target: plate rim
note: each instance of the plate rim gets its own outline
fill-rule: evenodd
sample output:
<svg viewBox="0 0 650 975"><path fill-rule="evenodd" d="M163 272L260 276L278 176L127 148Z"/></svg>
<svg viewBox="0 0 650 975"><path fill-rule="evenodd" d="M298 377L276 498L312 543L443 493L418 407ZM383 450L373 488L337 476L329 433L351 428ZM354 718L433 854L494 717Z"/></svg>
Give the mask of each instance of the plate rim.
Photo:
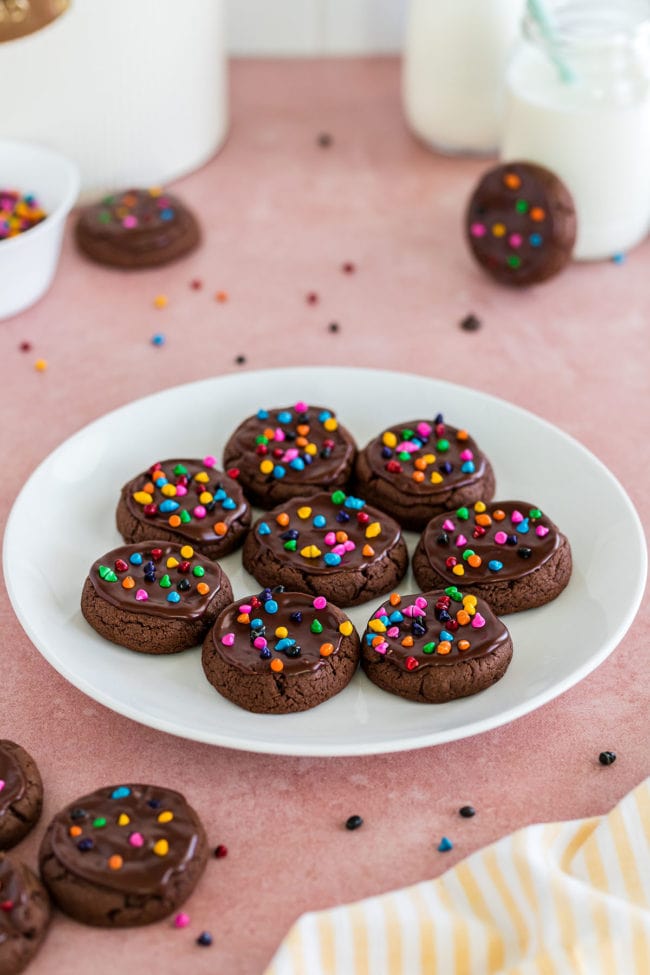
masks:
<svg viewBox="0 0 650 975"><path fill-rule="evenodd" d="M46 465L78 438L91 432L94 427L116 417L121 413L182 390L221 383L236 383L243 374L232 373L179 383L128 401L81 426L62 441L43 458L24 481L12 504L5 526L2 553L5 584L12 608L21 626L40 655L66 680L87 696L111 710L144 726L187 740L253 753L308 757L357 757L365 755L395 753L439 745L478 735L511 723L554 700L593 672L618 646L636 618L645 590L648 567L648 553L642 522L634 504L619 479L592 451L570 434L543 417L506 399L463 384L407 371L376 369L369 366L293 366L246 371L246 377L258 377L260 382L271 376L278 378L283 375L308 383L310 375L328 372L367 373L384 380L394 377L414 379L493 402L524 419L529 418L569 442L571 447L597 466L618 493L636 532L640 561L635 589L627 612L596 654L550 688L494 715L464 725L452 731L435 731L391 741L365 742L358 745L353 742L326 745L307 741L275 743L271 740L246 739L213 732L202 734L200 728L182 731L154 715L148 715L146 720L125 702L115 701L111 695L90 685L85 678L74 675L62 661L43 646L22 609L8 565L8 552L13 534L17 533L18 511L21 499Z"/></svg>

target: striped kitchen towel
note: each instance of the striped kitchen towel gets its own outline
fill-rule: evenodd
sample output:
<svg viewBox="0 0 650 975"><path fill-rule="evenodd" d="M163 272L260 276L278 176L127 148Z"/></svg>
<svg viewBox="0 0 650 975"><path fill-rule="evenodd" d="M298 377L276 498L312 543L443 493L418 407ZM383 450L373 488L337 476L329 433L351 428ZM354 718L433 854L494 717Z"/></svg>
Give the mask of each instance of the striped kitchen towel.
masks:
<svg viewBox="0 0 650 975"><path fill-rule="evenodd" d="M529 826L470 856L437 879L345 906L303 915L290 930L265 975L527 975L650 975L650 778L623 799L609 815L584 820Z"/></svg>

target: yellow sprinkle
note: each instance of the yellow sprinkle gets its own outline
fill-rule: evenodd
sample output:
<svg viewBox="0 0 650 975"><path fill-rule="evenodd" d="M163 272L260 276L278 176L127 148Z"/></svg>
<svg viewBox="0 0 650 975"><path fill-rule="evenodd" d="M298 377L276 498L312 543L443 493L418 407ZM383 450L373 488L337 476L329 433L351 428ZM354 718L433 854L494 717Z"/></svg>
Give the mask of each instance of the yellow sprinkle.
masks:
<svg viewBox="0 0 650 975"><path fill-rule="evenodd" d="M297 514L299 518L304 520L310 517L312 512L312 508L308 506L302 506L297 510Z"/></svg>
<svg viewBox="0 0 650 975"><path fill-rule="evenodd" d="M386 626L381 620L377 619L371 619L368 624L369 629L374 632L381 633L386 631Z"/></svg>
<svg viewBox="0 0 650 975"><path fill-rule="evenodd" d="M181 547L180 553L183 559L186 560L191 559L194 555L194 548L190 545L185 545Z"/></svg>
<svg viewBox="0 0 650 975"><path fill-rule="evenodd" d="M431 453L428 453L423 456L423 458L427 464L428 466L436 461L436 455L435 455Z"/></svg>
<svg viewBox="0 0 650 975"><path fill-rule="evenodd" d="M395 434L390 431L386 431L382 437L382 443L386 446L390 448L396 447L397 443L397 438Z"/></svg>
<svg viewBox="0 0 650 975"><path fill-rule="evenodd" d="M465 609L471 606L474 607L477 605L477 596L470 594L466 594L463 598L462 602Z"/></svg>
<svg viewBox="0 0 650 975"><path fill-rule="evenodd" d="M381 534L381 524L378 522L371 522L367 527L364 535L368 538L372 538L376 537Z"/></svg>
<svg viewBox="0 0 650 975"><path fill-rule="evenodd" d="M169 557L166 562L166 566L169 568L174 568L178 566L179 565L179 561L173 557Z"/></svg>
<svg viewBox="0 0 650 975"><path fill-rule="evenodd" d="M204 505L209 503L213 500L213 496L209 491L205 491L200 494L199 499L200 503Z"/></svg>
<svg viewBox="0 0 650 975"><path fill-rule="evenodd" d="M157 820L160 823L166 823L171 821L175 818L172 812L168 810L164 810L158 815Z"/></svg>
<svg viewBox="0 0 650 975"><path fill-rule="evenodd" d="M477 501L474 505L474 510L478 513L483 513L486 511L486 507L485 503L481 501Z"/></svg>
<svg viewBox="0 0 650 975"><path fill-rule="evenodd" d="M492 228L492 232L494 236L499 238L504 236L506 232L506 228L504 224L500 223L495 223Z"/></svg>
<svg viewBox="0 0 650 975"><path fill-rule="evenodd" d="M148 189L149 195L155 198L159 197L163 192L161 187L155 186Z"/></svg>
<svg viewBox="0 0 650 975"><path fill-rule="evenodd" d="M458 564L453 567L452 572L457 575L460 576L464 575L464 571L465 571L463 566L459 564Z"/></svg>
<svg viewBox="0 0 650 975"><path fill-rule="evenodd" d="M209 475L205 472L199 472L194 476L194 480L200 483L209 483Z"/></svg>
<svg viewBox="0 0 650 975"><path fill-rule="evenodd" d="M442 475L438 471L433 471L430 477L430 482L434 484L440 483L443 479Z"/></svg>
<svg viewBox="0 0 650 975"><path fill-rule="evenodd" d="M315 545L312 544L303 548L300 552L300 555L305 558L318 558L322 554L320 549Z"/></svg>
<svg viewBox="0 0 650 975"><path fill-rule="evenodd" d="M158 294L154 299L154 306L159 309L166 307L168 303L168 300L167 296L163 294Z"/></svg>
<svg viewBox="0 0 650 975"><path fill-rule="evenodd" d="M139 504L143 505L148 504L153 502L153 498L151 494L143 491L138 491L133 494L133 499Z"/></svg>
<svg viewBox="0 0 650 975"><path fill-rule="evenodd" d="M168 853L169 849L169 842L165 839L160 839L153 845L153 851L156 855L160 856L164 856Z"/></svg>
<svg viewBox="0 0 650 975"><path fill-rule="evenodd" d="M126 813L121 813L118 818L118 826L124 826L130 824L130 818Z"/></svg>
<svg viewBox="0 0 650 975"><path fill-rule="evenodd" d="M353 630L353 624L348 620L344 620L339 626L339 632L344 636L348 636L352 634Z"/></svg>
<svg viewBox="0 0 650 975"><path fill-rule="evenodd" d="M311 456L315 456L318 452L317 445L313 443L309 443L305 448L305 452Z"/></svg>
<svg viewBox="0 0 650 975"><path fill-rule="evenodd" d="M34 367L37 371L42 372L46 371L48 367L48 362L44 359L39 359L35 361Z"/></svg>
<svg viewBox="0 0 650 975"><path fill-rule="evenodd" d="M275 629L275 636L280 639L288 637L288 630L285 626L280 626Z"/></svg>
<svg viewBox="0 0 650 975"><path fill-rule="evenodd" d="M338 421L333 417L331 417L325 420L323 425L325 429L329 432L335 431L338 427Z"/></svg>
<svg viewBox="0 0 650 975"><path fill-rule="evenodd" d="M172 484L169 483L162 486L161 491L162 494L167 497L173 497L177 494L176 487Z"/></svg>
<svg viewBox="0 0 650 975"><path fill-rule="evenodd" d="M272 472L274 468L274 464L271 460L265 459L260 464L259 469L262 474L268 474Z"/></svg>

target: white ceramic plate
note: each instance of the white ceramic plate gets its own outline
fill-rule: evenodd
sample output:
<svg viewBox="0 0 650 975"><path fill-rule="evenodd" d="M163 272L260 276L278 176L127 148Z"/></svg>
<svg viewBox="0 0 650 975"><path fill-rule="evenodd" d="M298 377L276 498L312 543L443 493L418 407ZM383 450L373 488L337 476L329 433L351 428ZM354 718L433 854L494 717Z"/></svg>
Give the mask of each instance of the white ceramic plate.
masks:
<svg viewBox="0 0 650 975"><path fill-rule="evenodd" d="M632 623L644 589L647 559L642 527L629 499L613 475L584 447L550 424L521 409L480 392L428 378L380 371L323 367L243 373L175 387L127 405L88 425L57 448L32 474L13 506L4 541L4 569L10 598L24 629L45 658L76 687L115 711L150 726L181 736L238 749L296 755L353 755L403 750L441 743L483 732L532 711L581 680L613 651ZM497 500L515 497L538 505L568 534L573 549L574 569L569 586L557 600L542 608L507 617L515 648L512 664L502 681L479 695L441 705L418 705L380 691L359 672L345 691L309 712L285 716L253 715L224 700L205 680L198 649L163 658L137 654L102 640L83 619L78 606L82 585L92 560L120 543L113 518L120 487L136 472L163 457L220 455L229 432L259 406L282 405L301 400L330 404L362 445L389 423L442 412L450 424L467 427L492 461L497 477ZM259 585L243 570L238 552L223 560L237 598L258 591ZM360 629L380 600L349 612ZM403 592L418 591L410 575L399 588ZM407 535L411 553L417 539Z"/></svg>

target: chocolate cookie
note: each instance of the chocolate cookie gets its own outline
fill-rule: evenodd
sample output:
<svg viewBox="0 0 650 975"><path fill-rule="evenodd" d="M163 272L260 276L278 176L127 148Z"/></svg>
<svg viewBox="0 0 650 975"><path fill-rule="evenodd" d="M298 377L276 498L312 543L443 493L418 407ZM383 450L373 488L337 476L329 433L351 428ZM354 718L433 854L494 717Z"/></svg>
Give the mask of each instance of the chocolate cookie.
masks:
<svg viewBox="0 0 650 975"><path fill-rule="evenodd" d="M341 691L351 680L359 662L359 638L352 624L343 612L324 597L267 589L259 594L238 601L223 611L204 643L202 661L207 680L228 700L252 712L275 714L304 711L321 703Z"/></svg>
<svg viewBox="0 0 650 975"><path fill-rule="evenodd" d="M361 664L369 679L383 690L414 701L426 703L440 703L475 694L490 686L503 676L511 660L513 647L509 632L485 601L473 595L463 595L454 585L445 589L416 595L401 596L395 593L372 615L361 641Z"/></svg>
<svg viewBox="0 0 650 975"><path fill-rule="evenodd" d="M75 228L77 244L86 255L96 262L125 269L148 268L166 264L186 255L196 247L200 240L200 231L196 218L176 196L159 189L132 189L106 197L99 202L82 210Z"/></svg>
<svg viewBox="0 0 650 975"><path fill-rule="evenodd" d="M229 580L218 564L198 556L190 545L181 545L162 540L153 544L121 546L107 553L94 563L84 584L81 601L82 613L90 625L101 635L112 642L136 651L154 654L174 653L200 644L223 607L232 601L232 591Z"/></svg>
<svg viewBox="0 0 650 975"><path fill-rule="evenodd" d="M542 282L561 271L571 259L576 236L576 214L572 197L567 188L555 174L541 166L524 162L514 162L495 167L485 174L471 197L466 216L466 234L471 251L481 267L500 283L516 286L522 286Z"/></svg>
<svg viewBox="0 0 650 975"><path fill-rule="evenodd" d="M321 493L310 498L296 498L281 505L256 522L248 536L243 549L243 565L263 586L281 585L288 589L321 595L341 606L353 606L377 597L393 588L405 574L408 564L408 552L398 524L384 513L366 505L365 501L338 490L330 494Z"/></svg>
<svg viewBox="0 0 650 975"><path fill-rule="evenodd" d="M193 890L206 864L208 847L204 829L196 813L178 792L151 785L129 784L103 788L69 803L50 823L41 845L39 858L42 877L54 901L61 910L81 922L104 927L125 927L147 924L166 917L180 906Z"/></svg>
<svg viewBox="0 0 650 975"><path fill-rule="evenodd" d="M355 474L359 493L369 501L395 517L405 529L422 530L433 516L454 507L471 503L482 497L492 498L495 487L494 473L489 461L466 431L444 424L443 415L439 414L432 420L415 420L389 427L367 445L358 455Z"/></svg>
<svg viewBox="0 0 650 975"><path fill-rule="evenodd" d="M356 445L350 433L339 424L334 413L329 409L300 402L291 407L259 410L256 415L249 417L237 428L228 441L224 450L224 466L232 476L238 476L246 494L253 503L263 508L271 508L280 502L293 497L306 497L334 487L345 487L350 477L356 452Z"/></svg>
<svg viewBox="0 0 650 975"><path fill-rule="evenodd" d="M19 975L36 954L46 934L51 912L49 898L46 890L36 875L26 865L15 858L0 852L0 975Z"/></svg>
<svg viewBox="0 0 650 975"><path fill-rule="evenodd" d="M242 544L251 521L250 506L236 480L216 470L214 457L206 457L202 460L165 460L154 464L123 487L116 514L117 528L127 542L134 543L162 539L180 542L188 542L198 551L210 559L223 557Z"/></svg>
<svg viewBox="0 0 650 975"><path fill-rule="evenodd" d="M487 600L497 614L505 614L540 606L556 598L568 583L573 568L569 541L540 509L525 501L477 502L470 507L465 506L433 519L423 533L413 557L413 569L418 584L424 589L457 584Z"/></svg>
<svg viewBox="0 0 650 975"><path fill-rule="evenodd" d="M0 849L8 849L18 843L32 828L37 822L41 814L43 794L41 776L34 760L21 746L9 740L0 739Z"/></svg>

